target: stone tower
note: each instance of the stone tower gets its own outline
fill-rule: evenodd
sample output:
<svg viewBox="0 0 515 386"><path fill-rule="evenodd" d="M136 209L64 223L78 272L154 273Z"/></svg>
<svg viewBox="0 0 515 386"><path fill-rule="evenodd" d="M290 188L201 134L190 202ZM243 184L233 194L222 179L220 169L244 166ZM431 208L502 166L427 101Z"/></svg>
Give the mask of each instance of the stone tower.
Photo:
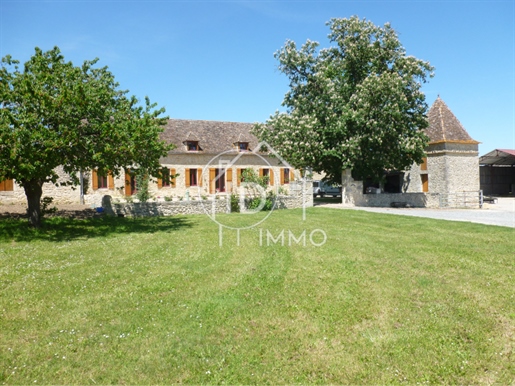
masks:
<svg viewBox="0 0 515 386"><path fill-rule="evenodd" d="M471 138L463 126L439 96L428 111L429 126L425 131L429 138L429 144L426 150L427 156L426 181L429 193L452 193L466 191L476 191L480 190L478 147L479 142Z"/></svg>

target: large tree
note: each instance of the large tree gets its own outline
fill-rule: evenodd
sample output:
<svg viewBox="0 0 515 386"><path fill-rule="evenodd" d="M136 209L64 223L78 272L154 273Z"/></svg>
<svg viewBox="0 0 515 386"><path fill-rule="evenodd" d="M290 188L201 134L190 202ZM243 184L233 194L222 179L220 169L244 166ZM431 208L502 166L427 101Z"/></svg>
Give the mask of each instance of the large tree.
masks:
<svg viewBox="0 0 515 386"><path fill-rule="evenodd" d="M288 109L283 113L277 112L264 124L255 125L254 132L260 139L265 140L295 167L304 168L311 167L314 171L326 173L328 178L334 182L341 181L341 171L350 167L357 178L369 177L380 179L384 170L404 170L415 162L420 163L428 140L422 130L428 126L426 116L427 106L421 87L433 70L429 63L407 55L395 32L389 24L380 27L367 20L352 17L348 19L333 19L327 23L331 31L328 36L332 44L329 48L319 49L319 43L308 40L299 50L294 41L289 41L274 55L279 62L279 69L290 79L290 89L286 94L282 105Z"/></svg>
<svg viewBox="0 0 515 386"><path fill-rule="evenodd" d="M41 222L40 202L42 194L42 187L45 182L58 182L56 168L61 166L70 177L70 184L78 184L78 172L96 168L102 173L110 171L116 175L125 167L132 166L146 170L153 175L157 175L160 169L159 158L167 154L168 146L158 138L166 118L159 118L165 109L159 109L146 98L143 107L134 96L127 96L127 91L122 91L107 67L95 67L97 60L86 61L80 66L75 66L70 62L66 62L59 49L55 48L46 52L36 47L35 53L20 70L19 62L9 56L3 57L0 67L0 180L13 179L23 187L27 198L29 221L34 227L39 227Z"/></svg>

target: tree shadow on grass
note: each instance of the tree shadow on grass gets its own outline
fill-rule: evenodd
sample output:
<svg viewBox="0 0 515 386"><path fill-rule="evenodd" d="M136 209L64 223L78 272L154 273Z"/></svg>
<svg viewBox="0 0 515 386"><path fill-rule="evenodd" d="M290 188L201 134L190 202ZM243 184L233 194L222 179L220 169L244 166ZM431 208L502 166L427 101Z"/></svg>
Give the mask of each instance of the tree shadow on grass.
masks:
<svg viewBox="0 0 515 386"><path fill-rule="evenodd" d="M169 232L175 231L181 228L190 228L192 225L192 220L187 217L130 217L99 216L88 218L53 217L44 219L41 228L35 229L30 226L25 218L0 218L0 242L17 241L15 242L40 240L61 242L79 239L89 239L99 237L106 237L114 234L133 233L146 233Z"/></svg>

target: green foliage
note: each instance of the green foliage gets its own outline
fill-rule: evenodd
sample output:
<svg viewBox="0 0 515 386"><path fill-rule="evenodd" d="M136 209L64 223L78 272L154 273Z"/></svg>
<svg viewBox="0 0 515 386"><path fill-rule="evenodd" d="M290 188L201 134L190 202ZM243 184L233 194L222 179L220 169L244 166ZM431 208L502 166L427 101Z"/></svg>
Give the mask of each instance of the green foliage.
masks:
<svg viewBox="0 0 515 386"><path fill-rule="evenodd" d="M274 55L279 62L279 69L290 79L290 89L284 97L283 105L288 109L286 113L275 112L265 124L256 125L253 133L270 144L296 168L311 168L317 172L325 172L333 182L341 182L342 169L352 168L358 176L380 176L385 169L405 170L414 162L421 162L428 139L422 130L428 125L426 117L427 106L421 86L433 69L429 63L407 55L395 32L389 24L379 27L366 20L352 17L348 19L332 19L328 24L330 29L329 40L333 45L325 49L319 49L319 43L308 40L299 50L294 41L289 41Z"/></svg>
<svg viewBox="0 0 515 386"><path fill-rule="evenodd" d="M139 169L141 170L138 170L136 176L135 175L137 189L136 194L136 196L140 202L145 202L151 198L151 196L149 192L149 178L148 173L144 170Z"/></svg>
<svg viewBox="0 0 515 386"><path fill-rule="evenodd" d="M54 206L50 206L52 205L54 200L53 197L46 196L41 199L41 213L43 216L47 214L53 214L57 212L58 208Z"/></svg>
<svg viewBox="0 0 515 386"><path fill-rule="evenodd" d="M243 204L245 207L245 209L252 210L259 208L262 203L263 199L261 196L245 196ZM269 211L273 209L275 204L276 196L274 192L268 191L264 200L264 204L260 211ZM241 206L240 197L235 194L231 194L230 199L230 203L231 213L237 213L241 212Z"/></svg>
<svg viewBox="0 0 515 386"><path fill-rule="evenodd" d="M269 176L264 176L260 177L254 169L249 168L242 171L242 182L246 185L244 186L246 193L243 203L245 209L252 210L258 209L264 199L264 206L260 209L263 211L268 211L273 208L275 201L275 194L271 191L266 192L266 199L261 195L265 192L268 186ZM230 201L231 212L241 212L241 206L240 197L235 194L231 194Z"/></svg>
<svg viewBox="0 0 515 386"><path fill-rule="evenodd" d="M276 196L273 191L268 191L265 199L263 207L262 206L261 211L269 211L273 209L275 203L276 197ZM247 210L248 209L252 209L251 210L259 208L262 202L262 197L257 197L251 198L253 197L249 198L245 201Z"/></svg>
<svg viewBox="0 0 515 386"><path fill-rule="evenodd" d="M160 167L159 160L171 148L158 138L166 119L159 117L165 109L159 109L146 98L142 106L134 96L126 96L127 92L119 89L112 73L106 67L96 68L97 59L85 62L80 66L75 66L70 62L66 62L59 49L55 48L46 52L36 47L34 56L20 68L19 63L8 55L2 59L0 70L0 98L1 102L0 117L0 179L14 179L24 187L27 197L31 224L39 227L41 187L46 182L57 182L56 168L61 165L73 184L79 184L77 173L81 170L98 169L102 174L110 171L117 176L124 167L132 166L148 170L151 175L156 176Z"/></svg>
<svg viewBox="0 0 515 386"><path fill-rule="evenodd" d="M240 205L239 196L235 194L231 194L230 197L230 207L231 213L239 213L240 211Z"/></svg>
<svg viewBox="0 0 515 386"><path fill-rule="evenodd" d="M256 184L260 186L261 188L266 189L268 185L269 180L269 176L262 176L260 177L257 172L253 169L251 168L247 168L242 171L242 181L243 181L247 183Z"/></svg>

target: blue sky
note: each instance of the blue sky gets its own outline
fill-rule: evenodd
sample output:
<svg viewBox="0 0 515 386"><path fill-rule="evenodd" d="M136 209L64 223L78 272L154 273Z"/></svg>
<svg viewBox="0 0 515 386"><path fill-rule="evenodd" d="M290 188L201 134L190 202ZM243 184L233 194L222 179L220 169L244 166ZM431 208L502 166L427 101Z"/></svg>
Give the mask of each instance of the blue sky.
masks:
<svg viewBox="0 0 515 386"><path fill-rule="evenodd" d="M99 64L108 66L122 87L142 100L147 95L161 106L171 118L250 122L263 122L277 110L282 110L281 103L288 86L287 78L279 72L273 55L288 38L302 44L308 39L319 41L322 47L328 46L326 22L331 18L356 15L381 25L389 21L397 32L408 54L429 61L435 68L435 77L423 87L429 106L440 95L473 138L481 142L480 155L497 148L515 148L515 1L507 1L335 1L176 1L170 0L152 1L48 1L0 0L0 56L10 55L24 62L33 54L36 45L46 51L57 45L67 59L78 65L87 59L100 58Z"/></svg>

